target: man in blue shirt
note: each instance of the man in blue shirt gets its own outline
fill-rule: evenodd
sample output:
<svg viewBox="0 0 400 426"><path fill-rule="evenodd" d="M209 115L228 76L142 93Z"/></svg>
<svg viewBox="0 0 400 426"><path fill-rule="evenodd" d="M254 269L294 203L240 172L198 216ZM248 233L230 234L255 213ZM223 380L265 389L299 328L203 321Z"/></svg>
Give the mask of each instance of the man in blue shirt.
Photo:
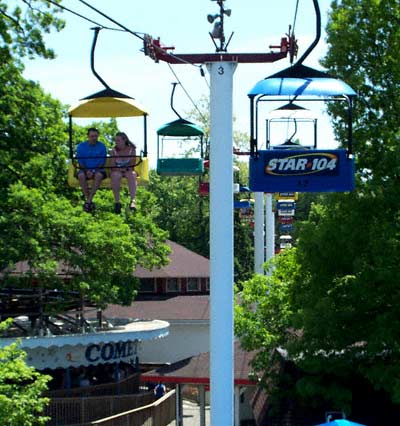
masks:
<svg viewBox="0 0 400 426"><path fill-rule="evenodd" d="M77 148L76 157L79 165L78 178L85 198L85 202L83 207L84 211L89 212L94 210L93 198L102 181L107 176L104 167L106 162L107 152L105 145L101 142L98 141L99 133L96 128L89 128L87 134L88 140L79 144ZM87 180L92 178L93 182L92 186L89 190Z"/></svg>

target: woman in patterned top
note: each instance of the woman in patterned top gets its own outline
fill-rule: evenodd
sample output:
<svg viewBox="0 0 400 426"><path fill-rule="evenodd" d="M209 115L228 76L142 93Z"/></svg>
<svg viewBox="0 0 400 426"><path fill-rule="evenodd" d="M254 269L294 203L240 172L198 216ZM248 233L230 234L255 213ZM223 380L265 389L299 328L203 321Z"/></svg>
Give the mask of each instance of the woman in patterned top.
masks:
<svg viewBox="0 0 400 426"><path fill-rule="evenodd" d="M136 146L131 142L129 140L128 136L123 132L118 132L115 137L115 148L110 152L111 158L111 186L113 191L115 202L115 214L121 214L120 191L121 180L124 176L127 179L129 191L131 199L129 207L132 211L136 211L136 206L135 199L137 183L136 177L137 177L134 167L136 163Z"/></svg>

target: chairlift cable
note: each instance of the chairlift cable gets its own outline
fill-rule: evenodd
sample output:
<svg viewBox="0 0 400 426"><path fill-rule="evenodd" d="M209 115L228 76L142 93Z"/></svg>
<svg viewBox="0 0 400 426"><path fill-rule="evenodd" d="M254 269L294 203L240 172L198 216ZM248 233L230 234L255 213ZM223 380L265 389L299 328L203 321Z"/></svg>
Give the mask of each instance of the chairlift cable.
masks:
<svg viewBox="0 0 400 426"><path fill-rule="evenodd" d="M124 30L117 28L115 28L107 27L85 16L78 13L73 10L66 7L52 0L45 0L49 3L59 8L77 16L91 23L104 29L116 31L124 31Z"/></svg>
<svg viewBox="0 0 400 426"><path fill-rule="evenodd" d="M201 72L201 76L203 77L206 84L209 90L211 89L210 84L205 75L204 71L202 67L200 67Z"/></svg>
<svg viewBox="0 0 400 426"><path fill-rule="evenodd" d="M189 99L195 108L198 112L202 120L206 121L206 119L196 104L193 99L185 88L177 75L173 69L171 65L172 64L167 63L168 66L176 79L182 88L186 95Z"/></svg>
<svg viewBox="0 0 400 426"><path fill-rule="evenodd" d="M290 36L294 36L295 28L297 17L299 2L299 0L297 0L296 3L295 11L294 16L291 32Z"/></svg>
<svg viewBox="0 0 400 426"><path fill-rule="evenodd" d="M88 7L101 15L115 24L120 27L127 32L144 41L144 37L143 37L137 32L131 30L126 27L120 23L101 11L83 0L77 0Z"/></svg>
<svg viewBox="0 0 400 426"><path fill-rule="evenodd" d="M104 17L117 25L121 27L121 29L107 27L76 12L66 7L59 4L52 0L46 0L51 4L69 12L98 26L103 29L128 32L132 34L140 39L144 41L144 37L146 33L139 32L131 30L109 16L83 0L77 0L79 1L88 7L100 14ZM207 80L205 76L201 65L197 65L190 62L184 60L173 54L168 52L168 56L169 55L177 59L181 62L199 68L201 74L205 79L206 85L210 88L209 82Z"/></svg>
<svg viewBox="0 0 400 426"><path fill-rule="evenodd" d="M205 75L202 65L197 65L191 62L185 60L174 54L170 52L165 52L163 49L163 53L168 55L174 58L184 64L192 65L193 66L199 69L200 71L201 76L205 78L204 79L208 88L210 89L210 85Z"/></svg>
<svg viewBox="0 0 400 426"><path fill-rule="evenodd" d="M191 62L187 61L172 53L163 51L163 53L165 53L181 62L181 63L191 65L199 69L201 75L204 79L208 88L210 89L210 85L205 75L202 65L197 65Z"/></svg>

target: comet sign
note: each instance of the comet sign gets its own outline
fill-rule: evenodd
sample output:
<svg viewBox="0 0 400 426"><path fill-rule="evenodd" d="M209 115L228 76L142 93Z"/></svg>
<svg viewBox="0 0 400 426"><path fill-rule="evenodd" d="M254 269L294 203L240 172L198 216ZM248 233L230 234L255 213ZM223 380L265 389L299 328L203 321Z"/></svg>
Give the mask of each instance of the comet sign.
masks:
<svg viewBox="0 0 400 426"><path fill-rule="evenodd" d="M266 150L258 152L258 157L250 159L250 190L258 192L339 192L350 191L354 189L354 160L348 157L346 150Z"/></svg>

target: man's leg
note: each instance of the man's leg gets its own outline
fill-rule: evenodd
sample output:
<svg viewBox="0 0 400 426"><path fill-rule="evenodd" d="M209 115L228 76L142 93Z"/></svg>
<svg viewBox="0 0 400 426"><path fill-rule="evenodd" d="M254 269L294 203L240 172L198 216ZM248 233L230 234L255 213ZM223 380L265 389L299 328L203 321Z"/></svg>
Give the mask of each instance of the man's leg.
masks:
<svg viewBox="0 0 400 426"><path fill-rule="evenodd" d="M92 203L93 198L102 181L104 177L104 173L101 171L96 171L94 177L93 181L93 185L89 193L87 200L90 203Z"/></svg>
<svg viewBox="0 0 400 426"><path fill-rule="evenodd" d="M86 175L85 171L82 171L82 170L78 172L78 179L83 193L85 197L86 202L87 201L89 196L89 192Z"/></svg>

